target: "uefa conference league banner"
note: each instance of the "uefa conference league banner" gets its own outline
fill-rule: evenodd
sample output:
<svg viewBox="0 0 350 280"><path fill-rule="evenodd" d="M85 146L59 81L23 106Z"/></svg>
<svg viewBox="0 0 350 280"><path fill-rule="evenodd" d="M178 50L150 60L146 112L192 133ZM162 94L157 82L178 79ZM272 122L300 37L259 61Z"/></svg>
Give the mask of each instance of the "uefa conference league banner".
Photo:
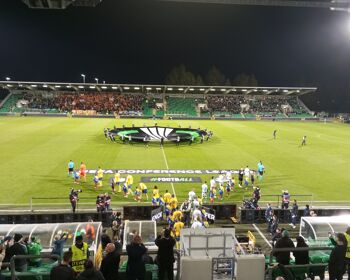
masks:
<svg viewBox="0 0 350 280"><path fill-rule="evenodd" d="M227 169L223 170L200 170L182 169L178 170L170 169L105 169L103 174L113 174L117 172L120 174L174 174L196 174L200 175L211 174L224 174L229 171L233 174L238 174L238 170ZM85 171L89 174L94 174L98 171L95 169L89 169Z"/></svg>

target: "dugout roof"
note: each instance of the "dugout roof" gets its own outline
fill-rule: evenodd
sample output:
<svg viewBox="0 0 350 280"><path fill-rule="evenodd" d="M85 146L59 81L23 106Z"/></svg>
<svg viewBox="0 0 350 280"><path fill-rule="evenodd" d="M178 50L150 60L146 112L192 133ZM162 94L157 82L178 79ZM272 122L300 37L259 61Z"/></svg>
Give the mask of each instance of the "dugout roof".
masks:
<svg viewBox="0 0 350 280"><path fill-rule="evenodd" d="M0 81L0 88L12 90L37 91L39 90L44 91L75 92L91 91L92 92L108 92L131 93L138 93L181 94L189 94L193 93L200 94L230 94L265 95L282 95L286 96L291 95L298 96L310 93L316 92L317 88L315 87L254 87L232 86L201 86L179 85L156 85L134 84L80 83L45 82L13 81Z"/></svg>

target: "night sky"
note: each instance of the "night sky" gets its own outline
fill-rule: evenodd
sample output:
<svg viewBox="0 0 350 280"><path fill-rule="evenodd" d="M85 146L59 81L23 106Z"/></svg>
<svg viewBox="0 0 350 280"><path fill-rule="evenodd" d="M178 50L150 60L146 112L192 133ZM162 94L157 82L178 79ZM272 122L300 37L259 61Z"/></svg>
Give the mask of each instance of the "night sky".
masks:
<svg viewBox="0 0 350 280"><path fill-rule="evenodd" d="M318 93L305 99L313 102L312 108L343 112L350 112L350 14L322 9L270 7L251 7L206 4L192 4L160 2L153 0L104 0L97 8L82 8L72 7L67 10L31 10L18 0L2 0L0 4L0 81L9 76L15 80L80 82L80 73L85 73L89 82L96 77L109 83L129 83L162 84L167 73L175 66L182 63L192 71L204 76L211 66L216 65L231 81L239 73L255 74L260 86L313 86L320 87Z"/></svg>

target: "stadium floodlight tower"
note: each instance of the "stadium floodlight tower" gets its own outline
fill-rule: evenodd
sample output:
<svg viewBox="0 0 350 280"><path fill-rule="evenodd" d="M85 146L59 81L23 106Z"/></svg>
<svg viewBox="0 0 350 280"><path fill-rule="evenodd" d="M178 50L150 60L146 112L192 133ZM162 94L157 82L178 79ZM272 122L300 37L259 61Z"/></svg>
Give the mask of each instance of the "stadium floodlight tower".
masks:
<svg viewBox="0 0 350 280"><path fill-rule="evenodd" d="M176 2L199 3L216 4L239 5L243 5L266 6L282 6L286 7L317 8L325 8L329 9L333 11L341 11L350 12L350 0L161 0L159 1Z"/></svg>
<svg viewBox="0 0 350 280"><path fill-rule="evenodd" d="M29 8L40 9L65 9L70 6L87 7L94 7L98 5L103 0L22 0L22 2L26 4Z"/></svg>

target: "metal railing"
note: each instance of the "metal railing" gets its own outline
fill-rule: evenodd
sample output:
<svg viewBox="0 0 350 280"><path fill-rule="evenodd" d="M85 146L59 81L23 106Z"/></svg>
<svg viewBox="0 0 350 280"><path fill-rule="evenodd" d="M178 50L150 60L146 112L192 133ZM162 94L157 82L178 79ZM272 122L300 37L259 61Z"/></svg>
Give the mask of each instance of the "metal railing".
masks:
<svg viewBox="0 0 350 280"><path fill-rule="evenodd" d="M36 259L40 258L41 259L53 259L57 261L60 261L61 257L57 255L55 255L49 254L51 255L45 254L43 254L39 256L37 255L15 255L11 258L10 262L10 266L11 280L15 280L19 278L16 277L16 273L18 273L16 270L15 264L15 260L26 259L24 260ZM47 271L45 272L39 272L34 276L45 276L50 275L50 272L52 271ZM23 272L18 272L22 275L20 276L33 276L33 273L31 272L25 271Z"/></svg>
<svg viewBox="0 0 350 280"><path fill-rule="evenodd" d="M176 272L175 278L176 280L180 280L180 271L181 265L180 261L181 259L181 255L179 251L178 250L174 250L174 254L175 260L176 265L174 269ZM158 251L159 250L152 249L148 249L147 252L148 255L157 255ZM127 252L124 252L124 251L119 254L122 256L127 256Z"/></svg>
<svg viewBox="0 0 350 280"><path fill-rule="evenodd" d="M295 248L274 248L271 252L269 258L269 263L266 272L267 280L273 280L272 275L273 271L276 267L277 266L273 264L273 259L274 253L279 252L290 252L311 251L329 251L333 250L333 247L299 247ZM328 265L328 263L318 263L316 264L312 263L308 263L310 264L295 265L297 264L291 265L283 265L283 267L287 269L300 268L310 268L315 267L319 268L322 267L326 268Z"/></svg>

